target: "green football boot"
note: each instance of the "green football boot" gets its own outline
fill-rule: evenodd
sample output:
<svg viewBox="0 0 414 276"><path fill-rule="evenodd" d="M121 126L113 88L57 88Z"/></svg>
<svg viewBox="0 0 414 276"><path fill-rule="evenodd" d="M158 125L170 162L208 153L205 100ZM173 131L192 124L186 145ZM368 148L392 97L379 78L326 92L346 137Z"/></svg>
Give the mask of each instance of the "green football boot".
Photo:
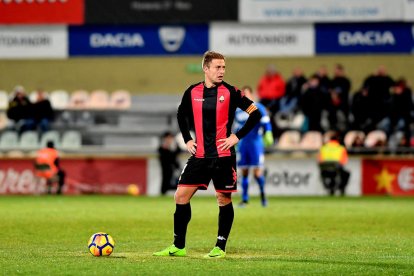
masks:
<svg viewBox="0 0 414 276"><path fill-rule="evenodd" d="M174 245L172 245L161 251L153 253L153 256L171 256L182 257L186 256L186 250L185 248L181 249L178 248Z"/></svg>
<svg viewBox="0 0 414 276"><path fill-rule="evenodd" d="M226 256L226 252L221 249L217 246L213 248L208 254L203 257L207 258L224 258Z"/></svg>

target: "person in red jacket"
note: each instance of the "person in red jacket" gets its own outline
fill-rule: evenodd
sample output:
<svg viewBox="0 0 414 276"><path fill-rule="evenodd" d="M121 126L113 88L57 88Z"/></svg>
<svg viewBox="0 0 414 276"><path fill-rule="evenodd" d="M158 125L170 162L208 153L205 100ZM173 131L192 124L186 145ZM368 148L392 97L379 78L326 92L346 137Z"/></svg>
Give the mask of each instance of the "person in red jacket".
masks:
<svg viewBox="0 0 414 276"><path fill-rule="evenodd" d="M280 100L285 94L285 81L281 75L276 69L274 65L268 65L265 73L259 81L257 88L257 93L259 97L259 102L266 107L270 114L270 116L274 137L277 138L277 128L274 117L279 110Z"/></svg>
<svg viewBox="0 0 414 276"><path fill-rule="evenodd" d="M65 172L61 168L59 162L59 158L58 151L54 148L54 144L52 141L48 141L46 147L39 150L36 155L35 166L35 173L37 177L46 179L48 188L48 194L51 194L51 191L53 183L58 182L58 188L56 194L61 194L65 181Z"/></svg>

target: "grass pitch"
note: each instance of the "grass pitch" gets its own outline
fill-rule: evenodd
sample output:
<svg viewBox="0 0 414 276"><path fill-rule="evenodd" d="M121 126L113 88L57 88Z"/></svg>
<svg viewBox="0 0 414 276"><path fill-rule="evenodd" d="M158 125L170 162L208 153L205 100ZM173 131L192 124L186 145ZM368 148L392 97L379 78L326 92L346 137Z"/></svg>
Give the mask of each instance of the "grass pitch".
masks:
<svg viewBox="0 0 414 276"><path fill-rule="evenodd" d="M192 219L189 226L187 238L188 257L153 257L152 253L172 244L173 214L175 207L172 197L86 196L32 196L0 197L0 270L2 275L77 275L81 274L106 275L153 275L157 274L188 275L292 275L300 274L322 275L414 275L414 198L390 198L386 197L364 198L301 198L274 197L269 199L269 207L261 208L258 198L253 198L248 208L235 208L235 220L228 244L226 259L206 260L201 257L211 250L216 241L218 209L214 198L196 196L192 199ZM116 243L114 253L108 257L94 257L88 252L87 241L92 234L101 230L113 236Z"/></svg>

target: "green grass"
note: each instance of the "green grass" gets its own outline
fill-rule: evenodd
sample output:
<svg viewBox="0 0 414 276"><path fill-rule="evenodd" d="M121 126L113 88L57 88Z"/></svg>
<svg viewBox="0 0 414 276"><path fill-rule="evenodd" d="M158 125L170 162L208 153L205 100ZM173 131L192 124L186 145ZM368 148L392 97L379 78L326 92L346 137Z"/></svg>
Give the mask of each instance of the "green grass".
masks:
<svg viewBox="0 0 414 276"><path fill-rule="evenodd" d="M153 257L152 253L170 245L172 241L172 217L175 207L172 197L85 196L71 197L40 196L35 197L24 196L20 197L0 197L0 275L77 275L81 274L106 275L150 275L159 274L182 275L268 275L272 274L285 275L307 274L312 275L414 275L414 198L290 198L280 197L270 198L268 208L261 208L258 199L254 198L248 207L243 209L235 208L236 217L227 248L227 258L218 260L208 260L201 258L214 247L217 231L217 207L214 198L196 196L192 201L192 220L189 226L187 240L188 258ZM116 242L114 253L108 257L94 257L87 250L87 240L92 234L103 230L112 235Z"/></svg>

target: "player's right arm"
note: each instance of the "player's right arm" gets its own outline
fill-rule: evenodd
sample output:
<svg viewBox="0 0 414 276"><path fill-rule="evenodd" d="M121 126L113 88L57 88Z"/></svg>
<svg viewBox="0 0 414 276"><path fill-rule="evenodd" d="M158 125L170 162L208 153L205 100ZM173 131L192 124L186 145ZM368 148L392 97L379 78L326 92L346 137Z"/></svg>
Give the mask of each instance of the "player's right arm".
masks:
<svg viewBox="0 0 414 276"><path fill-rule="evenodd" d="M195 154L196 152L196 144L191 136L190 131L190 123L192 120L192 114L191 93L191 89L194 87L192 86L185 91L180 104L178 108L177 115L177 119L181 134L182 134L185 144L186 142L187 149L191 154Z"/></svg>

